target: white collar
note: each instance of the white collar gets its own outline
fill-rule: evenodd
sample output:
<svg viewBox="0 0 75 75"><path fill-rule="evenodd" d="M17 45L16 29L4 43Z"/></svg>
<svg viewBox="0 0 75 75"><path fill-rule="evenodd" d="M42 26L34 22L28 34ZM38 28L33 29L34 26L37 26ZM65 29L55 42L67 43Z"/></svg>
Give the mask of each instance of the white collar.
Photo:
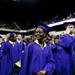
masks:
<svg viewBox="0 0 75 75"><path fill-rule="evenodd" d="M18 40L17 38L17 42L20 43L21 41L22 40Z"/></svg>
<svg viewBox="0 0 75 75"><path fill-rule="evenodd" d="M34 42L41 46L38 41L37 38ZM47 45L44 41L44 47L48 46Z"/></svg>
<svg viewBox="0 0 75 75"><path fill-rule="evenodd" d="M2 46L0 43L0 48Z"/></svg>
<svg viewBox="0 0 75 75"><path fill-rule="evenodd" d="M13 45L16 43L9 40L9 43Z"/></svg>
<svg viewBox="0 0 75 75"><path fill-rule="evenodd" d="M70 36L74 37L75 35L74 34L70 34Z"/></svg>

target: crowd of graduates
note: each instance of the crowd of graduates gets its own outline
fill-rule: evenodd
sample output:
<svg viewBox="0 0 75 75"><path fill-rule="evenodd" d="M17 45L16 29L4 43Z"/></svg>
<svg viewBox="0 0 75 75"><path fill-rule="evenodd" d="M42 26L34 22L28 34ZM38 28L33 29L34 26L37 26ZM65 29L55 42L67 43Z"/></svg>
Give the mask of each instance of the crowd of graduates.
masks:
<svg viewBox="0 0 75 75"><path fill-rule="evenodd" d="M9 37L6 40L1 37L3 36L0 36L0 75L75 75L75 26L74 28L75 23L70 22L68 23L63 24L65 25L65 30L64 34L56 35L49 35L50 30L48 26L46 24L42 23L38 23L34 32L34 34L30 40L30 42L28 39L28 42L22 38L23 37L19 34L13 33L15 32L9 33L7 37Z"/></svg>

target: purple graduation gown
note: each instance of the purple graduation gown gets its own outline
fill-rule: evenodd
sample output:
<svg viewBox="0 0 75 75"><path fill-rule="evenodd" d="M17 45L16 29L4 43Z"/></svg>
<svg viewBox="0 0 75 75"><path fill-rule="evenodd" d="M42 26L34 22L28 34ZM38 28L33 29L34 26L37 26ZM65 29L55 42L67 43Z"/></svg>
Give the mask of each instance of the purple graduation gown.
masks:
<svg viewBox="0 0 75 75"><path fill-rule="evenodd" d="M68 34L66 34L60 37L60 45L64 50L66 53L67 57L64 57L69 59L70 60L66 61L67 64L65 65L68 70L69 68L69 71L67 71L67 75L74 75L73 72L74 68L73 70L73 51L72 47L74 39L73 38L73 37ZM64 63L65 63L66 62L64 62ZM69 66L68 67L68 65L69 65ZM66 75L66 74L65 73L65 75Z"/></svg>
<svg viewBox="0 0 75 75"><path fill-rule="evenodd" d="M22 63L22 67L19 75L31 75L36 74L41 70L45 70L47 73L47 75L52 75L53 71L54 73L55 65L53 57L51 50L52 49L48 46L47 46L43 48L39 47L41 46L37 44L38 43L33 42L29 44L25 50L24 57Z"/></svg>
<svg viewBox="0 0 75 75"><path fill-rule="evenodd" d="M14 68L14 64L19 60L19 56L18 47L16 43L13 47L12 44L9 43L9 41L7 41L3 43L2 48L3 52L2 53L2 59L1 68L0 75L10 75L11 73L12 71L13 73Z"/></svg>
<svg viewBox="0 0 75 75"><path fill-rule="evenodd" d="M25 46L23 41L19 41L21 42L16 42L18 46L19 51L18 49L19 53L19 56L21 60L22 58L24 53L23 53L25 49Z"/></svg>
<svg viewBox="0 0 75 75"><path fill-rule="evenodd" d="M71 74L74 75L75 75L75 38L74 36L74 40L72 44L71 43L71 48L72 60L72 65L71 68L72 66L72 70Z"/></svg>
<svg viewBox="0 0 75 75"><path fill-rule="evenodd" d="M53 44L55 45L52 45L52 50L55 61L56 69L56 74L54 75L70 75L70 60L69 56L59 44L57 45Z"/></svg>

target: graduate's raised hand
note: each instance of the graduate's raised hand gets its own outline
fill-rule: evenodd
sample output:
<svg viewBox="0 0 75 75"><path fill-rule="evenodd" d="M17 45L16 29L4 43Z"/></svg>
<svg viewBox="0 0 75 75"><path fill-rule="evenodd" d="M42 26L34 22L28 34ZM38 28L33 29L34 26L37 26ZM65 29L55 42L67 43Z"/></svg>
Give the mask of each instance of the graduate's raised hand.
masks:
<svg viewBox="0 0 75 75"><path fill-rule="evenodd" d="M46 71L45 70L41 70L40 73L39 71L37 75L45 75L46 73Z"/></svg>

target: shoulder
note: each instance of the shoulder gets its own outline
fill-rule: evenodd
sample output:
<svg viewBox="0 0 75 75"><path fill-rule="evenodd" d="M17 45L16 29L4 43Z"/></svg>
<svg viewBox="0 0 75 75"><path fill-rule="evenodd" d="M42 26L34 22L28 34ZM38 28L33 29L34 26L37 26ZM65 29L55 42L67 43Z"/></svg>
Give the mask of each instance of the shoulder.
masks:
<svg viewBox="0 0 75 75"><path fill-rule="evenodd" d="M33 49L33 48L35 45L35 43L33 42L31 43L29 43L26 47L26 49Z"/></svg>
<svg viewBox="0 0 75 75"><path fill-rule="evenodd" d="M28 44L28 47L32 46L36 43L32 42Z"/></svg>

